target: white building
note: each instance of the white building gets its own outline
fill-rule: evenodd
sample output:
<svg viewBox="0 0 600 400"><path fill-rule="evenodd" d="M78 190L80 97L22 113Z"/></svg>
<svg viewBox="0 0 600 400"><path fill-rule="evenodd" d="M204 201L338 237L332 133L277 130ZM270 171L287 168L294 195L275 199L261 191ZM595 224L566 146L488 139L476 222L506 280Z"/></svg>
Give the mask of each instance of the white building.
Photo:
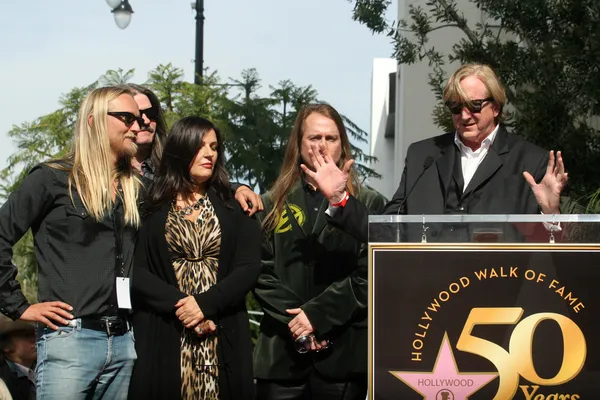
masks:
<svg viewBox="0 0 600 400"><path fill-rule="evenodd" d="M407 148L411 143L444 133L433 122L432 113L436 104L436 99L428 83L428 76L431 71L426 61L411 65L398 65L394 59L375 59L373 63L372 88L370 146L371 153L380 160L371 167L383 176L383 179L370 179L369 184L390 199L398 186L402 175ZM444 54L448 54L452 46L465 36L459 28L443 28L430 34L430 44ZM476 22L483 22L484 17L481 11L472 3L467 0L457 0L458 8L465 16L474 29ZM408 8L411 4L420 6L427 10L426 0L398 0L398 19L409 19ZM449 74L458 67L455 65L446 65Z"/></svg>

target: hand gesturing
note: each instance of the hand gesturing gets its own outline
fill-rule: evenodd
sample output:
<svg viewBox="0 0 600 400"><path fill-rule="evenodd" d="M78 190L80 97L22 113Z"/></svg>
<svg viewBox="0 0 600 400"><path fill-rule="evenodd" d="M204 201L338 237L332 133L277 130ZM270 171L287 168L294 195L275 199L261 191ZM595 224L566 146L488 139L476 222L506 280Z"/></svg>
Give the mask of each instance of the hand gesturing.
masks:
<svg viewBox="0 0 600 400"><path fill-rule="evenodd" d="M330 203L337 203L341 201L345 192L350 170L355 160L348 160L341 171L327 152L324 146L311 145L309 152L310 160L315 170L313 171L303 164L300 165L305 174L314 181L323 195L327 198Z"/></svg>
<svg viewBox="0 0 600 400"><path fill-rule="evenodd" d="M565 171L564 163L562 157L561 151L556 151L556 161L554 151L550 151L546 173L540 183L536 183L532 175L526 171L522 174L529 184L538 203L541 209L544 214L556 214L560 213L560 195L566 184L568 179L568 175Z"/></svg>

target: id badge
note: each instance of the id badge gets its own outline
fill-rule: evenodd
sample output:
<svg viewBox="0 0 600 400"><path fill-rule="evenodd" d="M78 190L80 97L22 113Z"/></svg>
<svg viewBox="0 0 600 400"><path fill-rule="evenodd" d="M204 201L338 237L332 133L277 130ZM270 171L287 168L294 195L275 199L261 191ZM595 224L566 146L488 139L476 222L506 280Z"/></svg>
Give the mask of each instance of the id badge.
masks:
<svg viewBox="0 0 600 400"><path fill-rule="evenodd" d="M130 290L130 279L125 277L116 277L117 301L119 309L131 309L132 307L131 303Z"/></svg>

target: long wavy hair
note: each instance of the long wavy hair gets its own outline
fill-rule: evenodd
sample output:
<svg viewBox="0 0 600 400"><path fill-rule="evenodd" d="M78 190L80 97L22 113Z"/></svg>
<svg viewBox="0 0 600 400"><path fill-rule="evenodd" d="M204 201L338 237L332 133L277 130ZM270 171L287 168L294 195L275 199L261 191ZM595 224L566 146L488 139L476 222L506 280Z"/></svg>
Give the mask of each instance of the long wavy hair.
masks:
<svg viewBox="0 0 600 400"><path fill-rule="evenodd" d="M153 142L151 148L151 160L155 169L159 165L161 160L167 133L167 128L162 107L159 99L153 91L141 85L129 83L118 86L130 90L133 96L140 94L146 95L151 103L153 109L157 111L156 128Z"/></svg>
<svg viewBox="0 0 600 400"><path fill-rule="evenodd" d="M48 162L49 167L69 171L68 183L71 199L73 203L72 188L74 186L84 206L88 212L96 221L100 221L112 212L114 202L112 198L115 181L119 182L123 192L116 191L116 196L120 197L124 205L126 224L135 227L140 226L140 216L137 202L142 183L136 172L131 165L131 157L122 156L115 165L108 135L108 120L109 103L122 95L131 95L130 91L124 88L108 87L93 89L83 101L79 109L75 127L71 150L64 158ZM87 122L92 115L91 123Z"/></svg>
<svg viewBox="0 0 600 400"><path fill-rule="evenodd" d="M268 233L274 230L282 214L285 201L290 191L295 184L303 178L303 173L299 166L303 161L301 157L301 144L303 133L303 127L307 118L313 113L317 113L334 121L338 130L340 137L342 150L340 159L336 166L341 169L346 162L352 157L350 143L347 132L340 114L331 106L327 104L309 104L304 107L298 112L293 129L288 141L284 158L279 176L273 185L270 191L270 198L273 204L272 208L263 221L263 229ZM347 183L347 191L351 194L357 196L360 187L355 169L353 167L350 172L350 176Z"/></svg>
<svg viewBox="0 0 600 400"><path fill-rule="evenodd" d="M147 211L151 212L165 203L174 200L178 194L185 198L192 196L196 189L197 185L190 173L191 164L201 147L204 136L212 130L215 132L217 140L217 159L214 165L213 173L208 182L207 188L214 188L224 204L231 198L228 176L224 166L224 148L220 131L213 122L201 117L189 116L178 120L172 127L166 139L161 162L158 167L148 197Z"/></svg>

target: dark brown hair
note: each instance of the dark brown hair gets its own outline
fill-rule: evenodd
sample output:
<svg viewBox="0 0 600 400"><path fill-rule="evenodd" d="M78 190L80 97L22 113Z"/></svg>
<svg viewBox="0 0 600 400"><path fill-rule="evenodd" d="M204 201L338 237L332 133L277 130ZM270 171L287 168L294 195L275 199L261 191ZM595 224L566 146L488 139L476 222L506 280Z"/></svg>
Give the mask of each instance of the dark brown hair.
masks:
<svg viewBox="0 0 600 400"><path fill-rule="evenodd" d="M119 86L121 87L129 89L133 96L138 94L142 94L147 96L153 108L157 113L155 134L151 149L151 159L153 167L156 169L160 163L167 134L167 126L164 117L164 115L160 101L153 91L141 85L130 83Z"/></svg>
<svg viewBox="0 0 600 400"><path fill-rule="evenodd" d="M212 175L206 188L214 188L224 203L231 197L228 178L224 165L224 152L221 134L215 124L205 118L190 116L178 120L171 129L167 137L164 148L162 160L157 169L148 197L148 210L152 210L167 202L172 201L179 194L185 197L191 197L197 185L189 172L191 164L201 147L204 136L212 130L216 133L217 143L217 157Z"/></svg>

